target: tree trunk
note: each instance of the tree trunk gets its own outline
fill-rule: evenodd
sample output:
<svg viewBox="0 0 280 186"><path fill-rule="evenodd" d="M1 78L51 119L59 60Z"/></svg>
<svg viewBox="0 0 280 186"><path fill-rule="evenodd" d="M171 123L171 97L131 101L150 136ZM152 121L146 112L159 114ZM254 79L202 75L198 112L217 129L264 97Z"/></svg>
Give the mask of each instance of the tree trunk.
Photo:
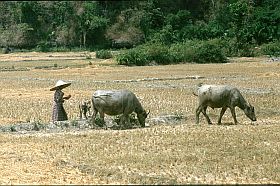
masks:
<svg viewBox="0 0 280 186"><path fill-rule="evenodd" d="M83 34L83 45L85 49L86 46L86 31L84 31Z"/></svg>

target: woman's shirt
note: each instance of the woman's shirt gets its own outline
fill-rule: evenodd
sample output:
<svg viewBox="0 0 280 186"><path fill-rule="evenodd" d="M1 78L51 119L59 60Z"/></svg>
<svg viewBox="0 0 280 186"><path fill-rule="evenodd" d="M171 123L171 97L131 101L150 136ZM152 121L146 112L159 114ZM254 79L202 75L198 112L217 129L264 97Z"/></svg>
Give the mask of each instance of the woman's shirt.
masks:
<svg viewBox="0 0 280 186"><path fill-rule="evenodd" d="M59 89L55 91L54 98L55 103L59 104L63 104L64 100L63 99L64 93Z"/></svg>

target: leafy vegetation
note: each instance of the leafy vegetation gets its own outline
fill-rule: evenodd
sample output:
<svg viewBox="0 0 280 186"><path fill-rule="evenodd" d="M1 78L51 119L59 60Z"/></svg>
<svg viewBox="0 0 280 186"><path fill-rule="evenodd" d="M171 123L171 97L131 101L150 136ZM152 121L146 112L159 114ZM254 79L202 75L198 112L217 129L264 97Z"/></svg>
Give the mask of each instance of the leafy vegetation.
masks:
<svg viewBox="0 0 280 186"><path fill-rule="evenodd" d="M263 54L265 54L271 56L280 56L280 41L276 42L272 42L262 45L261 49Z"/></svg>
<svg viewBox="0 0 280 186"><path fill-rule="evenodd" d="M107 59L112 58L112 56L111 51L107 50L99 50L97 51L96 52L96 58L101 59Z"/></svg>
<svg viewBox="0 0 280 186"><path fill-rule="evenodd" d="M111 48L117 49L122 48L137 48L129 52L134 60L133 64L142 65L148 64L150 60L163 64L173 63L172 58L166 51L174 45L194 40L207 42L201 46L201 53L193 59L187 59L196 62L203 63L223 61L219 49L227 56L255 56L263 53L256 52L255 48L264 45L262 52L269 55L279 55L278 51L268 52L268 47L279 43L280 33L280 0L261 0L256 1L242 0L233 0L225 2L221 0L214 1L210 0L182 0L170 1L150 0L148 1L53 1L23 1L19 2L7 1L0 2L0 46L40 51L46 52L58 50L63 50L67 51L75 49L105 50ZM218 40L228 42L228 47L216 48L221 46L211 47L207 40ZM147 59L141 59L144 51L136 47L142 45L144 49L148 43L150 49L143 50L151 55ZM123 59L121 63L131 65L124 56L118 57ZM216 55L210 58L206 56L206 51ZM163 44L158 46L152 45L156 43ZM275 46L273 50L278 50Z"/></svg>
<svg viewBox="0 0 280 186"><path fill-rule="evenodd" d="M125 51L117 56L116 59L118 63L118 64L123 65L135 65L139 66L146 65L149 61L148 56L147 58L146 52L143 47L139 47L135 48Z"/></svg>
<svg viewBox="0 0 280 186"><path fill-rule="evenodd" d="M227 61L226 55L222 49L227 47L222 45L225 44L214 40L206 41L197 41L191 40L183 43L176 43L171 45L170 48L165 45L161 43L150 43L136 47L132 49L126 50L119 54L116 59L119 64L128 65L146 65L155 62L156 64L160 64L165 65L163 64L178 63L186 62L209 63L223 63Z"/></svg>

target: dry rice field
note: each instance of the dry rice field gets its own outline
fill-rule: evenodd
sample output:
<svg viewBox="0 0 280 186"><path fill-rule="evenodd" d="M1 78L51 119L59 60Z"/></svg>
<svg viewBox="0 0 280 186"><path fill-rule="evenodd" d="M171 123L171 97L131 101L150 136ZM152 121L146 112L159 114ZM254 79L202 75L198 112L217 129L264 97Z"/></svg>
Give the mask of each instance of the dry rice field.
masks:
<svg viewBox="0 0 280 186"><path fill-rule="evenodd" d="M0 184L181 184L224 184L247 183L280 183L280 143L279 139L280 123L280 62L268 62L268 58L232 58L228 64L184 64L160 66L130 67L116 65L113 59L107 60L96 59L94 52L42 53L31 52L24 53L0 54L0 126L35 121L45 123L50 123L54 93L48 90L60 79L72 82L71 86L64 89L65 94L73 95L64 105L71 121L79 118L78 103L84 99L90 99L92 93L98 89L130 89L135 93L145 108L151 110L148 120L156 117L170 115L180 115L186 118L179 123L151 125L146 128L126 130L100 130L68 131L53 133L36 132L27 134L11 133L0 133L0 141L1 145L0 154ZM216 125L220 109L208 109L209 115L215 125L208 125L201 114L200 125L195 125L195 111L197 104L197 98L191 94L197 84L202 82L208 84L228 84L238 87L244 96L255 108L258 121L253 123L237 108L237 118L240 124L234 125L229 109L225 115L221 125Z"/></svg>

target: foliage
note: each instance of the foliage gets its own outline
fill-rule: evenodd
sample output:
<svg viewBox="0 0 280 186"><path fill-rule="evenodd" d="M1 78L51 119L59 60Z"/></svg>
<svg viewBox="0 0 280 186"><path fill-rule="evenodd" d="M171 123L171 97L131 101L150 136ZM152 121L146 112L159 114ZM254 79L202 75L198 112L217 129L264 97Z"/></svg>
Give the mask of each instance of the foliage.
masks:
<svg viewBox="0 0 280 186"><path fill-rule="evenodd" d="M227 61L227 60L226 56L222 53L222 51L218 46L213 43L209 42L205 42L197 46L196 52L194 56L194 61L198 63L223 63Z"/></svg>
<svg viewBox="0 0 280 186"><path fill-rule="evenodd" d="M169 47L161 43L150 43L143 45L137 47L123 52L117 56L117 60L119 64L128 65L146 65L154 61L157 64L166 64L186 62L207 63L222 63L227 62L227 59L223 50L223 49L227 48L227 43L220 40L198 41L200 40L191 40L181 43L177 43L173 44Z"/></svg>
<svg viewBox="0 0 280 186"><path fill-rule="evenodd" d="M160 43L168 45L173 43L173 42L177 40L176 32L175 34L174 32L171 25L167 25L165 26L158 32L156 32L153 36L152 35L151 42Z"/></svg>
<svg viewBox="0 0 280 186"><path fill-rule="evenodd" d="M142 45L132 49L125 51L118 55L116 59L117 59L118 63L124 65L134 65L141 66L149 64L150 62L154 62L158 64L168 64L171 62L168 50L168 47L159 43L147 43L149 44Z"/></svg>
<svg viewBox="0 0 280 186"><path fill-rule="evenodd" d="M280 56L280 41L274 41L276 42L271 42L263 45L261 46L261 50L263 54L271 56Z"/></svg>
<svg viewBox="0 0 280 186"><path fill-rule="evenodd" d="M145 44L144 48L146 52L147 57L148 55L148 60L152 62L154 61L155 62L158 64L169 64L171 62L170 59L168 48L168 46L160 44L161 43L150 43L146 45Z"/></svg>
<svg viewBox="0 0 280 186"><path fill-rule="evenodd" d="M97 51L96 52L96 58L103 59L107 59L112 58L112 54L111 51L107 50L99 50Z"/></svg>
<svg viewBox="0 0 280 186"><path fill-rule="evenodd" d="M54 36L55 38L55 42L57 46L61 46L65 47L71 45L72 42L71 35L69 32L69 28L66 26L58 26L55 32Z"/></svg>
<svg viewBox="0 0 280 186"><path fill-rule="evenodd" d="M249 29L252 33L254 39L257 43L258 44L267 43L273 41L273 39L280 38L280 25L279 27L280 17L280 3L278 3L279 5L274 7L266 6L268 7L259 7L255 9L255 13L252 15Z"/></svg>
<svg viewBox="0 0 280 186"><path fill-rule="evenodd" d="M173 60L177 62L186 62L207 63L223 63L227 61L227 59L225 53L225 48L227 48L227 43L225 42L226 41L214 39L216 40L203 41L195 40L197 41L190 40L180 44L175 44L170 47L170 52L173 57Z"/></svg>
<svg viewBox="0 0 280 186"><path fill-rule="evenodd" d="M225 52L231 56L253 56L257 55L255 47L272 42L280 39L280 1L274 0L251 1L245 0L235 0L227 1L219 0L215 1L205 0L177 0L173 1L169 0L164 1L154 0L148 1L52 1L23 1L19 2L7 1L0 2L0 46L5 47L10 46L19 49L34 49L40 51L50 51L63 48L69 50L72 48L89 49L130 48L140 45L151 43L160 43L168 46L190 40L203 40L224 39L229 45L230 50ZM138 64L146 62L139 60ZM158 57L152 57L161 61ZM149 46L156 49L155 46ZM159 54L164 58L163 54Z"/></svg>
<svg viewBox="0 0 280 186"><path fill-rule="evenodd" d="M83 46L85 47L88 41L87 38L92 39L94 43L96 39L98 42L98 38L102 38L101 35L104 35L105 29L108 22L108 20L106 17L102 16L97 2L84 2L81 7L81 8L78 13L79 23L80 26L80 30L82 33Z"/></svg>
<svg viewBox="0 0 280 186"><path fill-rule="evenodd" d="M121 53L117 55L116 59L118 63L118 64L122 65L126 65L130 66L132 65L143 66L148 64L149 60L144 49L140 47L138 47L124 51Z"/></svg>
<svg viewBox="0 0 280 186"><path fill-rule="evenodd" d="M196 49L197 45L202 41L196 40L189 40L182 43L178 43L172 44L169 50L170 57L173 63L188 62L194 62L194 58L196 51Z"/></svg>
<svg viewBox="0 0 280 186"><path fill-rule="evenodd" d="M118 43L126 43L132 46L137 45L143 42L144 34L142 30L140 29L142 20L145 15L144 11L136 11L133 9L127 9L129 10L121 11L121 12L117 19L116 23L114 24L107 30L106 35L107 38L113 41L113 44Z"/></svg>
<svg viewBox="0 0 280 186"><path fill-rule="evenodd" d="M46 42L41 42L37 45L36 50L36 51L45 52L49 52L50 50L50 44Z"/></svg>
<svg viewBox="0 0 280 186"><path fill-rule="evenodd" d="M12 25L8 30L2 29L0 29L0 40L1 46L21 47L30 47L34 46L35 38L34 40L33 33L33 28L29 27L29 25L25 23L21 23L23 24Z"/></svg>

